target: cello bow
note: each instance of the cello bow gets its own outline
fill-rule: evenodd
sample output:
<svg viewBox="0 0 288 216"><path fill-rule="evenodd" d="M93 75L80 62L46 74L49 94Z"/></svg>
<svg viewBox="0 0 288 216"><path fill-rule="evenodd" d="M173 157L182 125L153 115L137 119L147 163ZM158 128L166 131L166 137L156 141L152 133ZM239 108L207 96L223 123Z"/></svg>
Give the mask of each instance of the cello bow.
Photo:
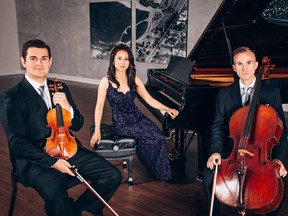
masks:
<svg viewBox="0 0 288 216"><path fill-rule="evenodd" d="M212 191L210 205L210 209L209 216L212 216L213 212L214 200L215 195L216 183L218 171L218 166L219 166L217 162L217 165L215 167L215 171L213 181Z"/></svg>

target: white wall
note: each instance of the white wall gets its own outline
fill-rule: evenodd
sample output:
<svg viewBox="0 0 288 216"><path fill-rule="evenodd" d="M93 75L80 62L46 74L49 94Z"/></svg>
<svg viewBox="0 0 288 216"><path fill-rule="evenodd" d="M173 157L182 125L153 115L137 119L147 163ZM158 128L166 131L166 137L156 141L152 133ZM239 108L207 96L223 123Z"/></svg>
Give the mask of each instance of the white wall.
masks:
<svg viewBox="0 0 288 216"><path fill-rule="evenodd" d="M108 64L108 60L98 60L90 58L90 42L89 37L90 33L89 26L89 2L97 2L97 0L66 0L56 1L18 0L1 0L0 14L5 17L0 19L0 42L1 55L0 62L0 75L19 72L20 65L19 60L19 46L28 39L37 38L43 39L51 46L53 58L53 64L51 70L51 76L61 79L73 80L97 84L100 78L106 74ZM223 0L189 0L188 33L187 52L190 52ZM168 65L142 63L136 62L137 74L145 81L147 74L147 69L152 68L164 68ZM17 29L16 11L18 11L22 16L18 17L18 27ZM16 1L16 10L15 8L15 1Z"/></svg>
<svg viewBox="0 0 288 216"><path fill-rule="evenodd" d="M0 22L0 75L16 74L20 72L19 52L19 48L17 28L16 12L15 5L15 0L0 0L0 17L1 15Z"/></svg>
<svg viewBox="0 0 288 216"><path fill-rule="evenodd" d="M215 13L223 1L224 0L191 0L189 1L188 30L188 38L187 49L189 53L191 51L201 35L206 28L208 24L211 20L215 14Z"/></svg>

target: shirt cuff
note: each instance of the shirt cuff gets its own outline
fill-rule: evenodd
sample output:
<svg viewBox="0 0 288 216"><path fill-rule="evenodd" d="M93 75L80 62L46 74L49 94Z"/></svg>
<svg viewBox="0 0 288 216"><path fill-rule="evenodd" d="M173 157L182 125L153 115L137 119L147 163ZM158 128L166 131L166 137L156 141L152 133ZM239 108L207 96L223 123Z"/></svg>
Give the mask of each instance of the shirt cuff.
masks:
<svg viewBox="0 0 288 216"><path fill-rule="evenodd" d="M71 120L74 118L74 111L72 107L73 106L70 106L70 109L69 112L70 110Z"/></svg>

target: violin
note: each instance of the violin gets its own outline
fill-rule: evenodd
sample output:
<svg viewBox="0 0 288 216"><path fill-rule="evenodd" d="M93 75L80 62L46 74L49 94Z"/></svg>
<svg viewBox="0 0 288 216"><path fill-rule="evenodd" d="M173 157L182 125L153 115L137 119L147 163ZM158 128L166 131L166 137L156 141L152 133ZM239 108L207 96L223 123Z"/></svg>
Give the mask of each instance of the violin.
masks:
<svg viewBox="0 0 288 216"><path fill-rule="evenodd" d="M58 104L56 104L56 108L50 109L47 114L46 117L48 123L48 127L52 129L50 137L46 141L45 151L52 157L60 159L67 159L72 157L76 154L77 150L77 144L74 137L70 135L69 130L70 125L71 127L71 116L69 111L63 108ZM63 88L62 84L58 82L59 81L55 77L52 84L49 85L49 90L56 92Z"/></svg>
<svg viewBox="0 0 288 216"><path fill-rule="evenodd" d="M70 112L62 107L58 104L56 104L56 108L49 110L46 117L47 119L48 125L52 130L51 135L46 141L45 151L52 157L60 159L68 159L72 157L76 154L77 150L77 144L75 140L75 137L71 136L69 132L69 128L71 124L71 119ZM119 216L108 204L92 187L78 172L77 168L73 165L70 169L75 175L92 193L95 196L114 214L112 215ZM49 90L53 90L55 94L59 89L63 89L62 83L61 85L56 78L54 78L53 83L49 85Z"/></svg>
<svg viewBox="0 0 288 216"><path fill-rule="evenodd" d="M219 201L231 207L237 208L239 214L244 215L246 212L256 214L263 214L272 211L277 208L283 199L284 189L283 183L279 173L279 165L274 164L271 160L271 156L273 147L279 144L279 140L283 130L283 126L282 122L279 118L275 109L269 106L258 104L258 100L260 89L262 74L266 74L269 69L270 60L266 56L262 61L263 65L260 70L257 76L255 87L251 104L240 108L233 114L229 122L230 136L234 141L234 145L230 156L222 161L217 173L215 190L215 194Z"/></svg>

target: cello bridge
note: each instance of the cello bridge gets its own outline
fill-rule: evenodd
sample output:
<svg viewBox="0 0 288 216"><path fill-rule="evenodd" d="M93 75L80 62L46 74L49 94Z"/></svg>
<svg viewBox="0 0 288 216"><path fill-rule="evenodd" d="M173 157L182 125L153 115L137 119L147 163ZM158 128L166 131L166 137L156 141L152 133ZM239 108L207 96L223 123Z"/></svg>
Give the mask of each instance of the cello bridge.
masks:
<svg viewBox="0 0 288 216"><path fill-rule="evenodd" d="M250 152L245 149L238 149L238 154L239 152L240 156L245 156L243 155L247 154L252 157L253 155L254 157L254 154Z"/></svg>

